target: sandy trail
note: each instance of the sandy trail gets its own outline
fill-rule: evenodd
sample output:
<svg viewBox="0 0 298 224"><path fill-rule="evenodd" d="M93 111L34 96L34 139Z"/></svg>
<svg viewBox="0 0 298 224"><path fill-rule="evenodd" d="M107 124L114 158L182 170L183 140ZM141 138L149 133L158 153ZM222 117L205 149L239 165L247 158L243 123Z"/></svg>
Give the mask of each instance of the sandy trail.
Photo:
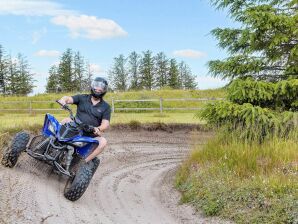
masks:
<svg viewBox="0 0 298 224"><path fill-rule="evenodd" d="M173 189L175 171L189 152L191 147L188 142L195 142L202 145L211 134L204 132L193 133L182 131L176 131L172 133L161 131L150 132L143 131L114 130L106 134L110 145L100 157L101 163L88 188L82 198L75 202L70 202L64 198L63 193L65 178L54 173L50 166L33 159L26 154L22 155L16 167L12 169L0 167L0 223L95 223L112 224L119 223L123 224L140 223L154 224L159 223L165 224L184 223L225 223L216 219L208 219L197 213L188 205L179 205L179 193Z"/></svg>

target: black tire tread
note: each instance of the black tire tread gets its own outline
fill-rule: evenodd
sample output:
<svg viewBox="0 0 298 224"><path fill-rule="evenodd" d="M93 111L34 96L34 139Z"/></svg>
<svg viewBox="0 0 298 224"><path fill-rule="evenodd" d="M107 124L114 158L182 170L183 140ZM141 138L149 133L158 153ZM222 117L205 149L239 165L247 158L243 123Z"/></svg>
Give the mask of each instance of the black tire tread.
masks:
<svg viewBox="0 0 298 224"><path fill-rule="evenodd" d="M10 167L11 168L15 166L19 157L21 153L21 152L25 150L28 143L30 139L30 135L26 132L23 131L16 134L11 143L11 144L4 153L1 163L3 165L6 167Z"/></svg>
<svg viewBox="0 0 298 224"><path fill-rule="evenodd" d="M73 180L68 180L65 187L64 191L64 195L67 199L71 201L75 201L79 199L84 193L89 185L90 182L93 176L99 165L100 161L98 158L94 158L93 160L87 163L85 163L79 167ZM73 181L70 185L69 181Z"/></svg>

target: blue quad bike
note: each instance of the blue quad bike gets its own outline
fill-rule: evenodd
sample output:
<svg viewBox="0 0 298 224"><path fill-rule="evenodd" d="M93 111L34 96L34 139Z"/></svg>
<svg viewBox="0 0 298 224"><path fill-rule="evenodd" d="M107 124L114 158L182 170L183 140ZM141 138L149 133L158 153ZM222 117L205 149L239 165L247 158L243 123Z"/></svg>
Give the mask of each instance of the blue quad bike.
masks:
<svg viewBox="0 0 298 224"><path fill-rule="evenodd" d="M32 157L42 161L52 166L54 170L68 177L64 190L64 195L68 200L75 201L79 199L86 190L90 182L100 163L99 159L95 157L94 159L86 163L84 159L97 147L99 143L97 140L90 137L83 136L83 131L91 134L94 130L94 127L83 123L77 118L73 116L72 110L66 105L63 106L57 101L64 109L68 111L73 122L68 123L61 125L54 116L48 113L45 116L44 124L41 135L38 135L31 138L29 134L23 131L16 134L11 143L4 153L1 163L5 166L10 168L14 167L21 153L25 152Z"/></svg>

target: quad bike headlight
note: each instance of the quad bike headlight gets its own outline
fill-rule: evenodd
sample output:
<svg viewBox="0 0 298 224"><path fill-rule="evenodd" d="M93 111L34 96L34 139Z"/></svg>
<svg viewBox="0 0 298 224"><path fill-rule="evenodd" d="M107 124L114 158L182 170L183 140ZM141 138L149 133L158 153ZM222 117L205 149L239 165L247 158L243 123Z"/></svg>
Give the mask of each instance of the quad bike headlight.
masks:
<svg viewBox="0 0 298 224"><path fill-rule="evenodd" d="M82 147L88 144L89 143L83 142L73 142L72 144L78 147Z"/></svg>
<svg viewBox="0 0 298 224"><path fill-rule="evenodd" d="M49 123L48 128L54 135L55 133L55 129L52 123L50 122Z"/></svg>

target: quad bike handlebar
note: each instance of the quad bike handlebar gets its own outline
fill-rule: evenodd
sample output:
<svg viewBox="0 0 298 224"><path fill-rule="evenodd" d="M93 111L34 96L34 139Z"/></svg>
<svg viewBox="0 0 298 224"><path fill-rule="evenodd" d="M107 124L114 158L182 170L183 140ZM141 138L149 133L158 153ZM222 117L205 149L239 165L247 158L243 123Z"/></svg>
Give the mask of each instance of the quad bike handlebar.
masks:
<svg viewBox="0 0 298 224"><path fill-rule="evenodd" d="M91 125L85 124L77 118L78 117L73 116L73 113L70 107L66 104L63 105L59 100L56 100L56 101L60 106L61 104L61 108L68 111L70 113L70 117L74 122L76 124L80 127L79 128L88 133L93 133L95 127Z"/></svg>

